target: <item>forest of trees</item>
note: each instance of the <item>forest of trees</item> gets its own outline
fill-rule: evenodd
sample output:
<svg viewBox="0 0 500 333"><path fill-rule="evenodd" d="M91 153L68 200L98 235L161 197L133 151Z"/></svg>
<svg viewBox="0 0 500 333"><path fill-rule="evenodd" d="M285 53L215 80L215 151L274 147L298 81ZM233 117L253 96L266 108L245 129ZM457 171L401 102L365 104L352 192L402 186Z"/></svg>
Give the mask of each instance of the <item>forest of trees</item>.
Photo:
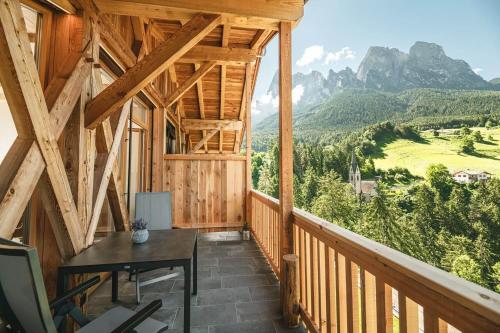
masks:
<svg viewBox="0 0 500 333"><path fill-rule="evenodd" d="M500 180L494 178L485 183L459 184L454 181L445 165L430 165L423 180L413 176L405 169L396 168L387 171L375 170L373 162L369 156L377 153L377 142L396 136L419 139L418 133L410 127L396 127L388 122L368 128L361 136L345 138L334 145L321 145L295 142L294 147L294 205L327 220L464 278L486 287L500 292L500 218ZM266 152L256 152L252 154L253 187L276 198L279 192L278 173L278 147L275 141ZM367 201L356 195L351 185L347 181L350 158L354 148L364 178L378 178L378 195ZM394 190L393 184L407 184Z"/></svg>
<svg viewBox="0 0 500 333"><path fill-rule="evenodd" d="M458 128L464 126L485 126L488 121L495 124L500 121L500 91L479 91L475 90L465 91L430 89L419 88L407 90L399 93L393 93L371 90L347 89L337 93L323 103L300 110L294 110L294 137L304 142L328 144L349 133L354 131L358 132L365 127L389 120L396 125L404 125L414 126L421 130L433 128ZM275 134L278 124L278 115L274 114L258 124L254 126L253 143L255 151L266 151Z"/></svg>

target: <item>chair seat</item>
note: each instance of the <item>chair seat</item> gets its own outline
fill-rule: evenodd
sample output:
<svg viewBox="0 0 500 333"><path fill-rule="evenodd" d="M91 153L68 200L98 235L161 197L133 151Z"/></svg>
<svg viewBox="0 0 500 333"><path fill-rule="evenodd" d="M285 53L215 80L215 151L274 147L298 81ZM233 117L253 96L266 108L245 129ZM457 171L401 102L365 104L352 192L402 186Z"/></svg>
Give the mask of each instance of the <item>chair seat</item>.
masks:
<svg viewBox="0 0 500 333"><path fill-rule="evenodd" d="M77 331L77 333L108 333L119 327L124 322L135 314L135 312L126 308L118 306L109 310ZM149 318L135 328L135 332L140 333L149 333L162 332L167 329L167 325L159 321Z"/></svg>

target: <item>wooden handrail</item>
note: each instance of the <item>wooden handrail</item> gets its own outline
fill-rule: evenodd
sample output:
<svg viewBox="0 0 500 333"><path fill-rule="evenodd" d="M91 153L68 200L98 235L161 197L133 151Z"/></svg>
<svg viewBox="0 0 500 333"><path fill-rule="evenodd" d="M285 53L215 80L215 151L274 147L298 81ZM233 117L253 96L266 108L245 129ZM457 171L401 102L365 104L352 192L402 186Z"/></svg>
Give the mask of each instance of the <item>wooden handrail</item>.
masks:
<svg viewBox="0 0 500 333"><path fill-rule="evenodd" d="M293 209L293 223L319 241L349 258L361 268L368 270L377 277L381 277L385 282L412 299L423 307L432 309L432 312L450 324L459 329L472 328L478 332L491 332L498 331L500 324L500 295L475 284L441 270L395 250L340 227L299 209Z"/></svg>
<svg viewBox="0 0 500 333"><path fill-rule="evenodd" d="M252 189L251 192L253 197L254 197L261 202L269 206L273 209L279 209L279 204L280 206L279 200L268 195L262 192L255 190Z"/></svg>
<svg viewBox="0 0 500 333"><path fill-rule="evenodd" d="M357 331L360 327L364 331L392 331L394 311L393 306L393 290L397 290L400 332L416 332L421 328L431 332L448 332L448 324L464 332L500 332L500 295L414 258L324 220L300 209L294 209L292 213L294 242L294 251L299 257L300 293L300 313L310 332L333 332L341 326L348 331ZM252 231L259 245L272 265L274 272L279 273L279 252L274 244L278 244L282 227L276 217L279 212L279 200L252 189Z"/></svg>
<svg viewBox="0 0 500 333"><path fill-rule="evenodd" d="M242 155L230 154L165 154L164 157L165 160L221 160L242 161L246 161L246 156Z"/></svg>

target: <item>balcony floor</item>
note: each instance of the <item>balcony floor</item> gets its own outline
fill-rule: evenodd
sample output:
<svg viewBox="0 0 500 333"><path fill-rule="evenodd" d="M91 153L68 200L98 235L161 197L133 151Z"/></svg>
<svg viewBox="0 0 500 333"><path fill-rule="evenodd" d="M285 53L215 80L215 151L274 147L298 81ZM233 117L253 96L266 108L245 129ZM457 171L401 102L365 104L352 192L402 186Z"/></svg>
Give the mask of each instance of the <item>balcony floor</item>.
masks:
<svg viewBox="0 0 500 333"><path fill-rule="evenodd" d="M199 242L198 277L198 295L192 297L192 333L265 333L306 332L303 328L287 329L282 326L279 304L279 284L265 258L254 241L242 241L238 232L200 233ZM121 272L120 277L120 291L118 304L133 309L137 309L155 299L162 299L164 305L152 317L168 324L169 328L168 332L182 332L183 322L183 279L182 274L175 279L164 281L141 288L142 295L140 306L135 305L135 282L128 282L128 274ZM88 311L91 318L116 305L111 300L111 283L110 278L90 296ZM142 279L162 275L167 271L158 270L141 275Z"/></svg>

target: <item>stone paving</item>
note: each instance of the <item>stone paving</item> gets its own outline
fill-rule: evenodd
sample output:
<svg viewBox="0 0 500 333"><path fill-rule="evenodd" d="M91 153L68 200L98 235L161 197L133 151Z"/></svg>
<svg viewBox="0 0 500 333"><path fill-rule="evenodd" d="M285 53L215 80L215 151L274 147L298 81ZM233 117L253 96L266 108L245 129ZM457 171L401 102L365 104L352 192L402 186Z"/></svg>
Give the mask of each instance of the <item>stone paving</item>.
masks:
<svg viewBox="0 0 500 333"><path fill-rule="evenodd" d="M192 297L191 327L193 333L306 333L304 328L288 329L283 327L279 307L279 284L265 258L254 241L242 241L238 232L200 234L198 244L198 294ZM169 325L168 332L183 332L183 288L184 282L182 273L175 279L164 281L141 288L141 305L135 305L135 282L128 282L128 274L121 272L119 278L119 299L118 304L135 310L156 299L163 300L163 306L152 317ZM89 318L96 316L115 305L111 300L111 281L107 280L90 298L88 310ZM142 280L172 272L168 269L154 271L142 274Z"/></svg>

